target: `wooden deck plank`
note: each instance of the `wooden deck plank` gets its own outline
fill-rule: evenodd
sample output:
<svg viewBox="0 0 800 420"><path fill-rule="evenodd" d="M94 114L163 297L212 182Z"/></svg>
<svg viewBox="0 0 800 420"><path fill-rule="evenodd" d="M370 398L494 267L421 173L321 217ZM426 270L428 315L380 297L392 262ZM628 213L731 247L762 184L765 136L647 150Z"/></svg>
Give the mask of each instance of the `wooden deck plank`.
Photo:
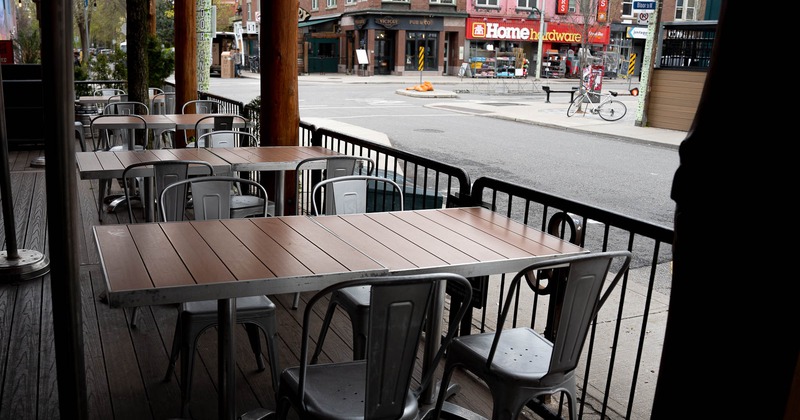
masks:
<svg viewBox="0 0 800 420"><path fill-rule="evenodd" d="M42 281L21 282L16 289L17 299L13 311L13 326L8 337L8 347L7 359L8 369L3 379L3 387L4 391L1 405L7 418L26 418L32 413L36 413L38 401L39 358L41 318L41 307Z"/></svg>

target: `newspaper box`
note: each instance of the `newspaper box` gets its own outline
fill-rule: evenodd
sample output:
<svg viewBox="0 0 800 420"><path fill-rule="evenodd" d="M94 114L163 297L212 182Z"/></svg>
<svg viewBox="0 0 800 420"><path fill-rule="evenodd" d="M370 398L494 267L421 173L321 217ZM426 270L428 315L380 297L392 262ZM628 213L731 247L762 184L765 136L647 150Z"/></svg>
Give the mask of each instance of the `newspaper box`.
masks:
<svg viewBox="0 0 800 420"><path fill-rule="evenodd" d="M599 95L590 95L592 102L599 102L600 98L599 94L601 93L604 73L604 65L592 65L584 68L582 80L583 80L583 88L590 92L596 93Z"/></svg>

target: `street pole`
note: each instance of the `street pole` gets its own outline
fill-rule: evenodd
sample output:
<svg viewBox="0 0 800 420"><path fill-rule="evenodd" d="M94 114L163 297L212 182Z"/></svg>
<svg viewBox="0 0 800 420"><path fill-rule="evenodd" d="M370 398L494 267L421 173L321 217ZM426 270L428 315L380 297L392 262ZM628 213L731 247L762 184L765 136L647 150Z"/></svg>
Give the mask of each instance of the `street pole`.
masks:
<svg viewBox="0 0 800 420"><path fill-rule="evenodd" d="M84 12L85 34L86 38L86 52L88 55L89 43L89 33L88 12L88 0L85 0L84 3L85 7ZM88 63L88 57L84 57L85 62Z"/></svg>
<svg viewBox="0 0 800 420"><path fill-rule="evenodd" d="M542 0L542 5L541 9L535 7L532 12L529 16L531 19L537 11L539 15L539 21L540 25L537 40L538 40L537 47L537 55L535 73L535 81L540 81L542 63L543 47L543 39L546 34L544 10L546 10L546 0Z"/></svg>

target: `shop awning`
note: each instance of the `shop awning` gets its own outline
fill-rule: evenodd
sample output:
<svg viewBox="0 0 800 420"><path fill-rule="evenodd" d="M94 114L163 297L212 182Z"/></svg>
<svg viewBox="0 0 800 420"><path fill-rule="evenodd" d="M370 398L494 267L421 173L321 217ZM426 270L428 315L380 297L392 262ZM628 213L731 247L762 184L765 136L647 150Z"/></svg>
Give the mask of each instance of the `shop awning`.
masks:
<svg viewBox="0 0 800 420"><path fill-rule="evenodd" d="M305 21L303 22L299 22L298 25L299 28L317 25L320 24L339 20L340 16L335 16L337 17L331 17Z"/></svg>

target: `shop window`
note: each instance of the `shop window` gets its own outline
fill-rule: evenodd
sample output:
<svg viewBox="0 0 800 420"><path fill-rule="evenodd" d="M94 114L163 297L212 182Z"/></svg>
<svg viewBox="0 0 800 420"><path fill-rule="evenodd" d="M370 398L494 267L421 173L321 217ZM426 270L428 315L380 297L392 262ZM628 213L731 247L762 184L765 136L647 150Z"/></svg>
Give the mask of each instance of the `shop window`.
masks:
<svg viewBox="0 0 800 420"><path fill-rule="evenodd" d="M633 1L628 0L624 0L621 2L622 10L621 15L625 17L633 17Z"/></svg>
<svg viewBox="0 0 800 420"><path fill-rule="evenodd" d="M675 15L675 20L695 21L696 0L677 0L676 4Z"/></svg>
<svg viewBox="0 0 800 420"><path fill-rule="evenodd" d="M499 0L475 0L476 2L476 6L481 7L491 7L495 8L499 7Z"/></svg>
<svg viewBox="0 0 800 420"><path fill-rule="evenodd" d="M438 71L438 32L406 32L405 64L404 70L419 70L419 54L420 48L424 48L423 61L423 71Z"/></svg>

